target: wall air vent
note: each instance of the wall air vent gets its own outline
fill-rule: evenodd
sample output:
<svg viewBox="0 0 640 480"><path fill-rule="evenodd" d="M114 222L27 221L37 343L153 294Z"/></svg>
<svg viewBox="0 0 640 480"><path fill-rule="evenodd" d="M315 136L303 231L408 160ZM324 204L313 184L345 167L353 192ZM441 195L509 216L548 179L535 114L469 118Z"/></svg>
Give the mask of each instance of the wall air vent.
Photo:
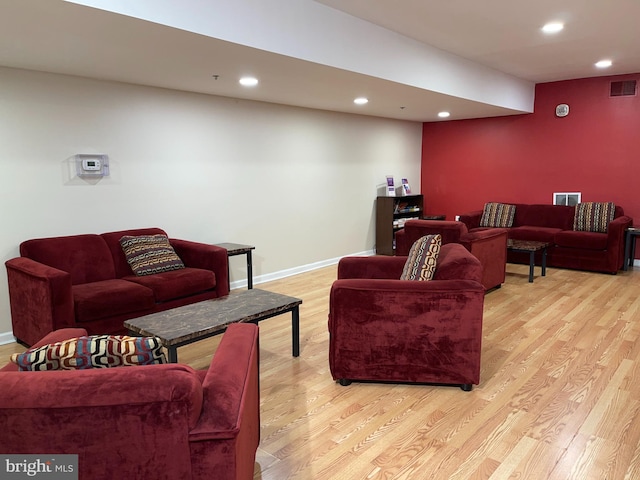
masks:
<svg viewBox="0 0 640 480"><path fill-rule="evenodd" d="M627 80L625 81L614 81L610 83L610 97L628 96L632 96L636 95L637 91L637 80Z"/></svg>

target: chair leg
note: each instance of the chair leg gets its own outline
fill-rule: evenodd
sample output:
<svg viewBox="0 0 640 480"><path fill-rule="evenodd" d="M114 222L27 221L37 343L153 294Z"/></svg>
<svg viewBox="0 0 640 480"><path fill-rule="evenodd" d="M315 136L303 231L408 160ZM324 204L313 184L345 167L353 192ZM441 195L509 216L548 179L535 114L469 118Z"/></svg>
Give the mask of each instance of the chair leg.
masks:
<svg viewBox="0 0 640 480"><path fill-rule="evenodd" d="M468 392L472 390L473 385L471 384L463 384L459 387L464 391Z"/></svg>
<svg viewBox="0 0 640 480"><path fill-rule="evenodd" d="M339 379L339 382L341 386L347 386L351 384L352 383L351 380L345 379Z"/></svg>

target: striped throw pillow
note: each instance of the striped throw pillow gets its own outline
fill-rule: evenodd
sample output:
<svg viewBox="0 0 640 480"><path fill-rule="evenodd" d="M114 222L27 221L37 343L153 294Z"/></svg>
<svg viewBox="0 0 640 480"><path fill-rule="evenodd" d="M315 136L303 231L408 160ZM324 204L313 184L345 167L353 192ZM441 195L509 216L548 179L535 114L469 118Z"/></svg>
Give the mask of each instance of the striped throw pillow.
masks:
<svg viewBox="0 0 640 480"><path fill-rule="evenodd" d="M485 204L480 222L480 227L507 228L512 227L515 215L515 205L491 202Z"/></svg>
<svg viewBox="0 0 640 480"><path fill-rule="evenodd" d="M148 275L185 268L184 264L178 256L171 245L167 236L160 234L156 235L130 236L124 236L119 240L126 257L127 261L135 275L140 276Z"/></svg>
<svg viewBox="0 0 640 480"><path fill-rule="evenodd" d="M144 337L95 335L78 337L28 350L24 353L11 355L11 361L17 364L20 371L75 370L79 369L104 368L123 366L134 366L166 363L166 359L160 340L156 337Z"/></svg>
<svg viewBox="0 0 640 480"><path fill-rule="evenodd" d="M574 222L573 231L580 231L606 233L608 229L608 224L614 219L615 209L615 204L611 202L586 202L580 203L575 206Z"/></svg>
<svg viewBox="0 0 640 480"><path fill-rule="evenodd" d="M440 233L433 235L426 235L417 240L411 247L400 278L402 280L411 280L428 281L432 279L436 269L437 260L441 247L442 241Z"/></svg>

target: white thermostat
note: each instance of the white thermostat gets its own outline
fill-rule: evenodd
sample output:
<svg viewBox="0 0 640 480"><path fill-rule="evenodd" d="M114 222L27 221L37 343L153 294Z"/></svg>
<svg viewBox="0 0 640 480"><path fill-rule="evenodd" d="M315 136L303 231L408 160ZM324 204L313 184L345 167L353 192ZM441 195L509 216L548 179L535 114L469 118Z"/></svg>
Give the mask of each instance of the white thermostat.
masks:
<svg viewBox="0 0 640 480"><path fill-rule="evenodd" d="M101 178L109 175L108 155L102 154L76 154L76 172L79 177Z"/></svg>

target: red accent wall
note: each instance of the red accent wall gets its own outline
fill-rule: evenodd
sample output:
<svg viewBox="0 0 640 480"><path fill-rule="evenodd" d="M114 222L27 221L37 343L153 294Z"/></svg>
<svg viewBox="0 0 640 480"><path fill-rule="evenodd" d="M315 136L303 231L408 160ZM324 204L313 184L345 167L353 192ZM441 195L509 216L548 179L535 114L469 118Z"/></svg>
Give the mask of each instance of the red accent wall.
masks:
<svg viewBox="0 0 640 480"><path fill-rule="evenodd" d="M488 201L552 204L553 192L582 192L582 201L611 201L623 207L625 213L633 218L636 225L640 224L640 96L609 97L611 81L636 79L640 85L640 74L611 76L538 84L535 91L534 113L516 116L424 123L423 128L421 190L425 199L425 211L430 214L446 213L448 221L462 213L481 209ZM570 112L566 118L555 117L555 106L561 103L569 104Z"/></svg>

